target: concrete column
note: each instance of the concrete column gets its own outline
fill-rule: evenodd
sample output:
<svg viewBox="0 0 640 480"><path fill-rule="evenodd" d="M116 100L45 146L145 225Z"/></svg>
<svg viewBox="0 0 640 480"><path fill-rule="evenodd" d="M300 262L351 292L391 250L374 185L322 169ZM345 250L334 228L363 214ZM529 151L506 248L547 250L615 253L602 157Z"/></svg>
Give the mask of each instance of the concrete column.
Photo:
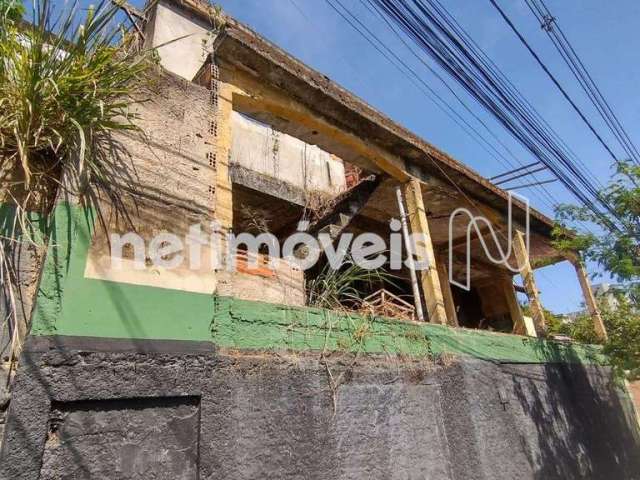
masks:
<svg viewBox="0 0 640 480"><path fill-rule="evenodd" d="M456 309L450 284L446 258L442 256L438 256L436 260L436 267L442 291L447 320L448 325L456 327L459 326Z"/></svg>
<svg viewBox="0 0 640 480"><path fill-rule="evenodd" d="M591 288L590 282L583 263L578 256L572 256L568 259L573 265L575 269L582 291L586 306L589 313L592 318L595 332L599 338L606 341L608 337L604 323Z"/></svg>
<svg viewBox="0 0 640 480"><path fill-rule="evenodd" d="M436 260L424 206L420 183L418 179L412 177L404 186L404 192L412 233L423 235L423 241L416 241L416 257L419 262L428 261L428 268L421 270L420 275L429 321L433 323L446 324L447 318L441 285L436 267Z"/></svg>
<svg viewBox="0 0 640 480"><path fill-rule="evenodd" d="M503 290L509 310L510 316L513 323L513 333L515 334L522 335L537 336L535 329L528 331L527 326L524 320L523 314L517 299L516 291L513 284L513 279L509 276L507 276L502 279Z"/></svg>
<svg viewBox="0 0 640 480"><path fill-rule="evenodd" d="M223 230L227 231L233 227L233 214L232 183L230 178L229 167L230 152L232 141L232 123L231 114L233 109L232 98L234 87L222 81L217 81L217 102L215 118L215 133L216 137L215 160L215 172L216 178L215 187L215 217Z"/></svg>
<svg viewBox="0 0 640 480"><path fill-rule="evenodd" d="M528 297L536 331L539 334L546 332L546 323L543 309L533 272L529 259L529 254L524 238L523 232L516 230L513 241L514 251L520 270L520 274L523 280L524 287Z"/></svg>

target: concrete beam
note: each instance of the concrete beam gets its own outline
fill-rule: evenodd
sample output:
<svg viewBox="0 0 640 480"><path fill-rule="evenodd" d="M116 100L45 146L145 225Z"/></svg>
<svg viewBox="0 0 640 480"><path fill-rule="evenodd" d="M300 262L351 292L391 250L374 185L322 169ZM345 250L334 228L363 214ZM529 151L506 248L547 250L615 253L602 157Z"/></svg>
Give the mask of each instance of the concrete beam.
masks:
<svg viewBox="0 0 640 480"><path fill-rule="evenodd" d="M233 207L232 184L230 172L230 152L232 141L232 124L231 115L233 108L233 95L238 89L230 84L214 79L217 84L216 88L211 91L217 98L213 100L217 105L215 120L216 150L214 164L216 173L215 196L215 216L221 228L228 230L233 227Z"/></svg>
<svg viewBox="0 0 640 480"><path fill-rule="evenodd" d="M443 324L447 324L447 318L441 285L436 266L436 260L423 201L419 179L413 178L404 184L404 192L412 233L424 235L424 241L416 241L416 257L419 262L428 261L428 267L420 272L423 292L430 322Z"/></svg>
<svg viewBox="0 0 640 480"><path fill-rule="evenodd" d="M305 191L289 183L279 179L250 170L243 166L238 164L230 164L229 169L230 175L232 182L259 192L266 192L270 195L294 204L304 207L306 203L306 195Z"/></svg>
<svg viewBox="0 0 640 480"><path fill-rule="evenodd" d="M310 109L291 98L281 91L270 87L247 74L236 69L228 74L232 75L233 83L241 89L233 95L234 109L249 114L256 112L266 112L289 121L303 126L351 149L369 160L385 173L400 181L406 181L410 177L404 161L392 155L362 138L350 133L344 129L319 116Z"/></svg>

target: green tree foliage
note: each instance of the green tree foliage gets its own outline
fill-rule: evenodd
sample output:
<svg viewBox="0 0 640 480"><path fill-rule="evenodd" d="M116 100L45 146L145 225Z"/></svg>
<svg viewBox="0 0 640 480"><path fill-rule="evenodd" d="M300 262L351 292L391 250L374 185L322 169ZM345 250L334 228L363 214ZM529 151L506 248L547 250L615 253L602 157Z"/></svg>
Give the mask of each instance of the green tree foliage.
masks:
<svg viewBox="0 0 640 480"><path fill-rule="evenodd" d="M557 212L558 223L554 231L556 246L563 250L581 251L585 259L596 262L619 282L627 285L628 293L638 302L640 290L640 230L640 167L626 161L616 163L616 172L612 180L600 194L613 208L618 218L618 223L622 228L612 228L607 218L596 215L587 208L570 205L562 205ZM578 221L595 224L597 233L570 235L569 226Z"/></svg>
<svg viewBox="0 0 640 480"><path fill-rule="evenodd" d="M543 311L547 327L547 331L549 334L562 335L570 335L569 331L566 327L566 325L563 321L562 317L550 311L543 307ZM530 306L528 303L521 306L522 311L525 316L533 317Z"/></svg>
<svg viewBox="0 0 640 480"><path fill-rule="evenodd" d="M0 15L6 16L10 20L15 22L20 20L23 16L25 12L24 6L20 0L0 0Z"/></svg>
<svg viewBox="0 0 640 480"><path fill-rule="evenodd" d="M626 373L627 377L632 380L640 379L640 312L636 306L625 297L621 296L616 307L604 309L602 313L609 339L604 348L605 353L609 355L613 365L621 374Z"/></svg>
<svg viewBox="0 0 640 480"><path fill-rule="evenodd" d="M549 333L557 335L565 335L570 337L577 342L588 344L597 344L601 343L594 329L592 317L586 312L578 315L572 320L564 320L560 317L550 313L551 317L544 317L552 319L547 324Z"/></svg>
<svg viewBox="0 0 640 480"><path fill-rule="evenodd" d="M625 371L636 379L640 373L640 167L626 161L616 163L616 173L601 194L615 211L616 222L620 228L614 228L608 220L594 214L586 208L569 205L561 206L557 212L558 224L554 230L555 246L564 251L580 251L585 259L596 263L622 285L620 289L617 307L605 306L602 311L603 318L609 337L604 349L610 356L613 364L620 371ZM570 334L576 340L592 343L596 338L590 318L586 315L578 318L569 328ZM596 233L576 234L570 231L569 227L576 222L586 222L592 224Z"/></svg>

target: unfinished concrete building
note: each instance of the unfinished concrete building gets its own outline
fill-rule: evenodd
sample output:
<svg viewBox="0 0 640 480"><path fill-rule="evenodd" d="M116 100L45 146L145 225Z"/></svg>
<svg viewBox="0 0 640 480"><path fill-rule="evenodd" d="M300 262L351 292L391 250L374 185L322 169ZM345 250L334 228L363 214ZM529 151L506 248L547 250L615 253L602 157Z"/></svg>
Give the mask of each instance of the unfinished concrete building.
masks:
<svg viewBox="0 0 640 480"><path fill-rule="evenodd" d="M0 467L1 479L108 478L144 479L249 478L439 478L455 479L574 478L637 478L640 474L638 423L627 392L614 384L611 370L598 347L544 340L545 318L532 271L559 261L572 261L599 336L607 336L579 257L556 251L551 242L552 220L514 199L510 206L509 194L241 24L194 0L159 0L148 9L143 27L149 47L185 35L189 36L159 49L162 68L154 85L142 93L151 100L138 106L144 137L121 134L115 160L123 193L118 206L102 198L99 212L60 192L54 212L54 226L41 273L9 407ZM110 235L134 231L148 241L165 231L187 239L196 223L208 233L272 233L281 243L307 221L306 233L324 233L336 242L343 233L374 233L389 239L399 215L399 191L411 231L427 238L415 246L416 260L429 260L413 285L409 268L357 286L366 302L346 302L339 311L309 307L308 285L327 262L305 272L287 258L274 258L261 250L255 263L240 251L213 270L207 260L196 266L185 260L171 268L135 261L135 244L124 249L119 268L113 268ZM469 215L451 216L459 208L491 221L499 245L487 227L469 231ZM452 285L450 278L466 283L467 240L471 239L469 290ZM515 291L526 293L533 317L529 323L523 315ZM508 250L507 264L521 266L519 273L494 260ZM205 260L217 254L210 245L202 245ZM522 275L522 288L514 285L514 275Z"/></svg>
<svg viewBox="0 0 640 480"><path fill-rule="evenodd" d="M511 252L506 264L524 266L522 274L535 325L529 332L530 336L544 330L544 317L531 269L567 259L550 245L553 221L532 209L526 226L524 204L514 201L515 230L531 232L528 253L516 232L507 232L508 194L436 148L396 124L330 80L292 58L251 31L231 22L221 36L209 34L217 19L201 12L199 5L160 3L151 15L149 45L164 45L179 33L192 35L185 40L159 48L162 66L211 90L217 114L215 127L218 140L213 156L216 173L215 200L216 216L222 227L236 232L255 231L257 219L263 223L263 228L282 239L293 232L314 199L326 199L335 204L312 223L310 232L328 231L334 238L345 232L374 232L387 239L390 233L389 221L399 216L395 190L401 185L408 205L412 231L428 234L430 240L417 253L430 259L432 268L422 273L420 285L429 322L524 333L526 328L515 297L512 270L490 259L501 257L488 228L472 230L470 291L452 286L449 281L449 240L452 247L453 278L464 277L469 216L456 215L450 240L449 224L452 213L461 207L494 223L503 250ZM267 292L236 279L233 295L272 302ZM583 270L577 265L578 276L600 333L605 334ZM412 297L407 271L403 271L398 294ZM512 249L506 244L512 234L517 237ZM488 253L480 240L490 246Z"/></svg>

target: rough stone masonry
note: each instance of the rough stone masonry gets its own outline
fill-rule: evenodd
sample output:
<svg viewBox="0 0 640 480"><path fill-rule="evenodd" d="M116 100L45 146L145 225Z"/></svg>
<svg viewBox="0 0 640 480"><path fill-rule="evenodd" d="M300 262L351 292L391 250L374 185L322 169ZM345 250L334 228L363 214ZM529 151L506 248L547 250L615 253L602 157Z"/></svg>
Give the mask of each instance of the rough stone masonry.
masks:
<svg viewBox="0 0 640 480"><path fill-rule="evenodd" d="M179 351L187 345L178 342L156 343L152 351L132 341L95 342L93 352L72 343L56 346L50 341L32 341L25 353L12 404L0 473L0 479L186 479L209 478L244 479L401 479L414 478L463 479L502 479L639 478L638 438L625 417L628 407L611 383L608 368L575 364L526 365L453 358L435 362L374 356L355 360L350 354L330 354L323 365L318 354L273 354L226 351ZM343 378L335 390L330 389L327 373Z"/></svg>

